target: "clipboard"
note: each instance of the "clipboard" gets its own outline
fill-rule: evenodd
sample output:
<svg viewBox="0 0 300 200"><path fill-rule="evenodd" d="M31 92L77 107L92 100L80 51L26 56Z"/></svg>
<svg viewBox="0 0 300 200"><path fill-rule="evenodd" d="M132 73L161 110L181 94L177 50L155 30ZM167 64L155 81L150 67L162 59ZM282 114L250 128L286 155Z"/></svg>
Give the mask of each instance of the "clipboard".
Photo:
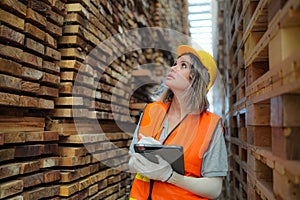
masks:
<svg viewBox="0 0 300 200"><path fill-rule="evenodd" d="M155 155L159 155L165 160L172 166L173 170L180 174L184 175L184 160L183 147L181 146L173 146L154 144L134 144L134 149L136 153L139 153L146 157L149 160L153 162L158 163L157 157L155 157Z"/></svg>

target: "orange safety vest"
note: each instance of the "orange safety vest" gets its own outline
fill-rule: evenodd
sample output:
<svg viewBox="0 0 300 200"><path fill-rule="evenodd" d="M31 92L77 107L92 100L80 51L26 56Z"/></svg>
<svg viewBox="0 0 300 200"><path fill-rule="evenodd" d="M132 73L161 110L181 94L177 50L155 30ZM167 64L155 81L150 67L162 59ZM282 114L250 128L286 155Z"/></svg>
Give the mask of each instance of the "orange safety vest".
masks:
<svg viewBox="0 0 300 200"><path fill-rule="evenodd" d="M200 114L189 114L175 130L171 134L165 141L164 144L169 145L178 145L183 146L184 152L184 166L185 176L197 177L201 177L202 158L209 145L210 141L220 119L220 117L210 112L205 111ZM165 104L161 102L154 102L156 103L151 103L146 106L140 125L139 132L146 136L151 136L158 140L162 127L160 127L167 111L169 104ZM167 182L154 181L151 194L152 200L172 199L177 200L185 199L192 200L207 199L192 193ZM150 180L138 173L137 174L134 180L130 194L130 200L147 200L150 190Z"/></svg>

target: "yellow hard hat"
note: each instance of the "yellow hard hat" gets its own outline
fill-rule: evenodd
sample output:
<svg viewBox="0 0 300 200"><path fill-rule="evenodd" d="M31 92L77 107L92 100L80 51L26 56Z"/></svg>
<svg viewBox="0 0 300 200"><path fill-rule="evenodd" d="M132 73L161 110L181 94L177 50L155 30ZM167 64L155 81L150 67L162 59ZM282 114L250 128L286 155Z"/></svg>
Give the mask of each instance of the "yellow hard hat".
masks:
<svg viewBox="0 0 300 200"><path fill-rule="evenodd" d="M216 78L217 74L217 65L213 57L207 52L202 50L198 50L198 51L191 47L187 45L181 45L177 48L177 52L178 56L180 56L185 53L191 53L198 57L201 62L206 69L207 69L210 76L210 80L207 86L207 91L206 89L207 93L212 86Z"/></svg>

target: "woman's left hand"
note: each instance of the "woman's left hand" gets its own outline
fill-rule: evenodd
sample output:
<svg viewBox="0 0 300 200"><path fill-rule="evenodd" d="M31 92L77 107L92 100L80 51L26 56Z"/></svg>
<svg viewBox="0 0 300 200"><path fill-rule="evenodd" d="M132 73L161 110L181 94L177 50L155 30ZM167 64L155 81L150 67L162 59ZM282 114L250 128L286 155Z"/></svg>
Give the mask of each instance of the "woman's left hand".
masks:
<svg viewBox="0 0 300 200"><path fill-rule="evenodd" d="M133 153L135 154L132 154L129 162L133 171L139 172L141 175L145 176L150 179L163 181L164 182L168 180L172 174L173 170L170 164L158 155L156 155L157 159L158 159L158 163L152 162L143 156L138 153Z"/></svg>

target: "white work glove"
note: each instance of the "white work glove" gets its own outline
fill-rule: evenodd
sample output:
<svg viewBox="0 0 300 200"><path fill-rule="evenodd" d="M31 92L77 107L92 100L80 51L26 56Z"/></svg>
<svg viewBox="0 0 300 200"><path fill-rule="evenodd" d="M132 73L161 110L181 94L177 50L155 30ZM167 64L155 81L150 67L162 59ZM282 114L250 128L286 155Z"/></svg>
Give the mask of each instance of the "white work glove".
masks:
<svg viewBox="0 0 300 200"><path fill-rule="evenodd" d="M141 138L138 142L138 144L162 144L160 142L151 137L146 137L141 134L140 133Z"/></svg>
<svg viewBox="0 0 300 200"><path fill-rule="evenodd" d="M158 163L155 163L150 161L142 155L138 154L139 153L136 153L132 154L130 159L129 164L134 172L138 172L142 175L145 176L150 179L163 181L164 182L168 180L172 175L173 174L173 170L170 164L158 155L156 155L157 159L158 159Z"/></svg>
<svg viewBox="0 0 300 200"><path fill-rule="evenodd" d="M160 142L151 137L146 137L142 134L141 133L139 134L141 138L137 143L140 144L161 144ZM133 166L134 162L133 164L133 159L130 158L128 164L128 165L130 172L135 173L137 172L135 168ZM129 152L131 156L134 154L134 151L131 151ZM131 148L133 149L133 143Z"/></svg>

